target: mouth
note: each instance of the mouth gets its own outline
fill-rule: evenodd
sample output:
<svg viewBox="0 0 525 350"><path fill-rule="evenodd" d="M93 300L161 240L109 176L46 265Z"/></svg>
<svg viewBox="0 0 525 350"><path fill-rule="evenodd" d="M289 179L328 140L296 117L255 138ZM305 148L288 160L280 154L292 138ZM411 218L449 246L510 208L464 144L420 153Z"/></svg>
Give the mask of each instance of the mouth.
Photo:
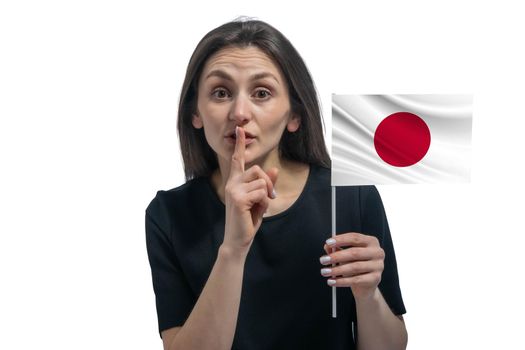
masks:
<svg viewBox="0 0 525 350"><path fill-rule="evenodd" d="M236 142L236 136L235 131L232 131L225 135L225 138L228 143L235 144ZM250 144L254 141L256 137L252 134L246 131L245 132L246 145L248 145Z"/></svg>

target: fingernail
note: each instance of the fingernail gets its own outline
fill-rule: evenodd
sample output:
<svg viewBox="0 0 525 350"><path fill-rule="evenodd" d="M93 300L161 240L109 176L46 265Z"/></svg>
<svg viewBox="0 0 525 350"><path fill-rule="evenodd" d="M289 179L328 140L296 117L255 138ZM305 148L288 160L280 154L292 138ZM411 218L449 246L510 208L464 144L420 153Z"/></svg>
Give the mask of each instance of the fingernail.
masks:
<svg viewBox="0 0 525 350"><path fill-rule="evenodd" d="M326 264L330 262L331 261L331 257L329 256L322 256L320 259L321 264Z"/></svg>
<svg viewBox="0 0 525 350"><path fill-rule="evenodd" d="M336 280L330 279L328 279L327 282L328 285L331 286L335 285L336 284Z"/></svg>
<svg viewBox="0 0 525 350"><path fill-rule="evenodd" d="M274 199L276 198L277 194L275 190L276 189L273 189L271 194L271 198Z"/></svg>
<svg viewBox="0 0 525 350"><path fill-rule="evenodd" d="M335 244L336 242L336 240L332 238L330 238L326 240L326 244L330 246Z"/></svg>
<svg viewBox="0 0 525 350"><path fill-rule="evenodd" d="M237 139L238 137L238 128L240 127L236 126L235 129L235 133Z"/></svg>
<svg viewBox="0 0 525 350"><path fill-rule="evenodd" d="M321 274L324 275L330 275L332 271L332 269L328 268L325 268L321 269Z"/></svg>

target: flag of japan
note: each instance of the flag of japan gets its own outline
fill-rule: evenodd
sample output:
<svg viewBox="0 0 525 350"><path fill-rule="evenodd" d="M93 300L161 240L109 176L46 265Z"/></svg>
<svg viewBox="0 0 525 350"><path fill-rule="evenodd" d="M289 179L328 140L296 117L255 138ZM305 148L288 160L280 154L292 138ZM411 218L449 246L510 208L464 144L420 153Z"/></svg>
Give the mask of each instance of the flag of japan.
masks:
<svg viewBox="0 0 525 350"><path fill-rule="evenodd" d="M470 178L470 160L472 125L472 95L430 95L332 95L332 186L405 183L447 183L468 182Z"/></svg>

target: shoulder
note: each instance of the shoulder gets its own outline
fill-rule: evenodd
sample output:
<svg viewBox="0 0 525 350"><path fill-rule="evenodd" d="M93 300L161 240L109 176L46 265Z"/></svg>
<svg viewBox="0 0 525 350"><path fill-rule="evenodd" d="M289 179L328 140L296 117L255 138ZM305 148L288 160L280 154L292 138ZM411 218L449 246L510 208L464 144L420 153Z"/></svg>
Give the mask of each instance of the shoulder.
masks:
<svg viewBox="0 0 525 350"><path fill-rule="evenodd" d="M361 207L368 208L368 209L373 208L381 208L383 207L381 199L379 192L375 186L371 185L367 185L365 186L357 186L358 188Z"/></svg>
<svg viewBox="0 0 525 350"><path fill-rule="evenodd" d="M208 183L207 182L207 178L196 178L187 182L180 186L167 190L159 190L146 208L146 216L154 220L161 226L165 227L169 225L169 220L174 213L181 213L186 208L190 207L192 203L203 197L207 190Z"/></svg>
<svg viewBox="0 0 525 350"><path fill-rule="evenodd" d="M380 196L376 186L372 185L358 185L354 186L336 186L336 196L342 196L346 198L350 197L354 200L359 201L360 206L363 206L371 201L376 202L380 200Z"/></svg>
<svg viewBox="0 0 525 350"><path fill-rule="evenodd" d="M361 185L357 186L336 186L336 194L346 198L350 197L353 199L359 200L361 206L371 202L376 203L380 202L380 196L376 187L372 185ZM326 167L311 164L311 179L314 184L321 187L331 186L331 169Z"/></svg>
<svg viewBox="0 0 525 350"><path fill-rule="evenodd" d="M376 186L370 185L365 185L361 186L355 186L357 189L362 204L365 204L371 201L376 203L381 200L380 199L379 191L377 190Z"/></svg>

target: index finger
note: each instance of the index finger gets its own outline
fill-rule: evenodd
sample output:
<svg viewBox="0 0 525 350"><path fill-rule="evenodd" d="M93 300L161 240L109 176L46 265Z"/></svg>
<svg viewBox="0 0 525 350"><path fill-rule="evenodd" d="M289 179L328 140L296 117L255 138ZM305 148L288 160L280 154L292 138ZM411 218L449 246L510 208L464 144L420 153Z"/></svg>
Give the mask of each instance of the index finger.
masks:
<svg viewBox="0 0 525 350"><path fill-rule="evenodd" d="M245 164L244 155L246 147L245 144L245 133L243 128L236 126L235 132L236 134L236 140L234 152L233 152L231 165L230 174L239 173L244 172L244 168Z"/></svg>
<svg viewBox="0 0 525 350"><path fill-rule="evenodd" d="M326 245L330 248L351 246L356 247L365 247L371 245L372 242L377 241L377 237L368 235L355 232L346 233L337 235L326 240Z"/></svg>

